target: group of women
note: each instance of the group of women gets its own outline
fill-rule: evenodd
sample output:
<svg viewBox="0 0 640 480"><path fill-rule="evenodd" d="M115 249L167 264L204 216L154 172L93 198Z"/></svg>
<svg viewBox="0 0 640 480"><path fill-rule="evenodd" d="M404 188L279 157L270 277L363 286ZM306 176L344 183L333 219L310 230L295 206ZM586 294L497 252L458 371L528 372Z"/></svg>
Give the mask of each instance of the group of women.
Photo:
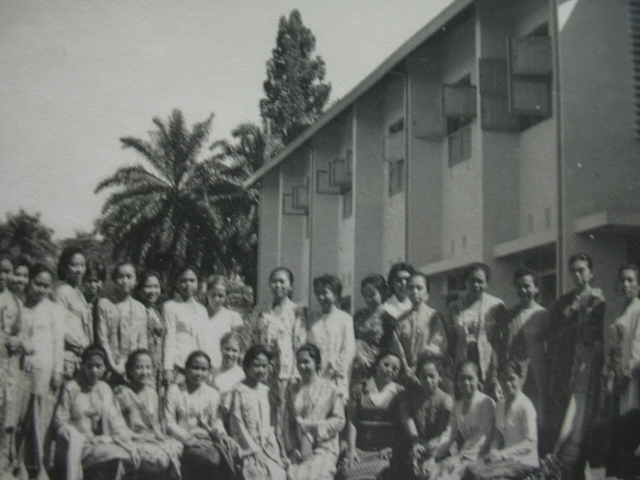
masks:
<svg viewBox="0 0 640 480"><path fill-rule="evenodd" d="M464 287L445 313L429 307L429 278L404 262L394 265L386 278L373 273L362 280L361 291L366 307L352 316L339 308L343 285L334 275L322 275L312 282L321 311L312 313L292 301L294 275L285 267L275 268L268 279L274 299L245 318L225 305L230 285L222 275L206 279L206 297L202 299L197 269L187 264L176 273L175 295L166 301L161 275L150 270L141 274L132 262L119 262L112 271L113 293L108 299L102 292L107 275L104 266L87 260L81 250L67 247L61 255L56 276L50 267L0 255L0 473L3 479L232 479L464 479L583 478L586 468L605 464L608 475L631 480L640 473L640 271L636 265L625 265L618 272L623 305L605 322L605 302L600 290L592 286L593 264L586 254L573 255L568 263L576 288L556 301L549 310L536 303L540 280L532 270L518 269L513 278L520 303L509 310L502 301L486 292L491 272L484 263L471 264L464 274Z"/></svg>

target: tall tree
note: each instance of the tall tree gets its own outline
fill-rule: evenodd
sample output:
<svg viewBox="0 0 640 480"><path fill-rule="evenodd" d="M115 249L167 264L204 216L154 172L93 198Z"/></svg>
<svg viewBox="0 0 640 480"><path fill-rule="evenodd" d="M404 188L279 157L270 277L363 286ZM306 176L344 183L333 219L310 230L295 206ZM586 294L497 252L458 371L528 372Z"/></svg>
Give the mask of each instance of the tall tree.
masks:
<svg viewBox="0 0 640 480"><path fill-rule="evenodd" d="M208 272L216 262L230 263L232 259L223 257L228 250L226 243L239 218L250 211L253 200L250 194L239 187L243 176L233 165L229 165L215 157L198 159L209 134L213 115L204 121L197 123L189 130L180 111L174 110L166 123L157 117L152 120L157 129L150 133L150 141L129 137L120 138L123 148L131 148L143 156L148 165L139 164L120 168L111 176L98 184L95 192L114 187L119 189L109 195L103 207L99 230L113 242L116 252L137 262L171 274L180 263L187 262L195 263Z"/></svg>
<svg viewBox="0 0 640 480"><path fill-rule="evenodd" d="M267 61L267 79L263 84L266 97L260 101L260 111L268 133L278 139L285 145L289 143L320 116L330 95L331 85L324 82L325 72L325 63L320 56L312 56L315 50L316 40L309 28L305 27L299 11L294 9L287 19L284 15L280 20L276 42L276 46L272 51L272 58Z"/></svg>
<svg viewBox="0 0 640 480"><path fill-rule="evenodd" d="M23 255L34 261L44 261L53 262L57 253L57 248L53 240L53 230L42 224L40 217L40 213L29 214L22 209L16 214L7 213L7 219L5 223L0 224L0 249L8 251L15 256Z"/></svg>

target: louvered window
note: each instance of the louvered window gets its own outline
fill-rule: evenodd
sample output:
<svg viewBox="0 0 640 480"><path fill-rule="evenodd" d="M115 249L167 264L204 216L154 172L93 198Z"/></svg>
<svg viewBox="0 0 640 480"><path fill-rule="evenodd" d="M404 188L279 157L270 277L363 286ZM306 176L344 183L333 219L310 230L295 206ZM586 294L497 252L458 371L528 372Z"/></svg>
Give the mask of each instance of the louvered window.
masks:
<svg viewBox="0 0 640 480"><path fill-rule="evenodd" d="M640 0L629 0L630 27L631 31L633 71L634 73L635 104L636 114L636 124L635 128L637 137L640 138Z"/></svg>

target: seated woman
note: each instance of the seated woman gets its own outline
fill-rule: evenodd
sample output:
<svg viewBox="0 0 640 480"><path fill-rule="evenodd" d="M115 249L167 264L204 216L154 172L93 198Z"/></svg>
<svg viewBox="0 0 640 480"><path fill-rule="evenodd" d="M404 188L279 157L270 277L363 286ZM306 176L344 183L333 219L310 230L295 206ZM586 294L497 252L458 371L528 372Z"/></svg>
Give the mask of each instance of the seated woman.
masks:
<svg viewBox="0 0 640 480"><path fill-rule="evenodd" d="M241 449L242 465L242 473L244 480L260 480L265 479L286 480L286 473L275 433L270 421L269 387L266 385L271 355L263 344L250 347L244 358L243 365L246 378L234 386L230 393L230 407L229 432L231 436L238 444Z"/></svg>
<svg viewBox="0 0 640 480"><path fill-rule="evenodd" d="M116 407L111 387L101 380L106 371L107 357L105 352L97 346L90 346L82 354L81 368L76 379L68 381L65 385L53 419L57 439L56 458L53 478L71 480L86 478L116 480L136 469L140 464L140 457L124 421Z"/></svg>
<svg viewBox="0 0 640 480"><path fill-rule="evenodd" d="M150 351L143 349L139 349L130 354L125 366L126 373L129 383L115 388L115 394L118 405L127 425L132 432L132 439L136 443L141 460L140 473L143 478L155 478L159 480L172 480L180 477L180 468L179 459L183 449L183 445L175 439L164 435L161 430L159 418L159 403L158 396L155 386L155 375L153 367L153 361Z"/></svg>
<svg viewBox="0 0 640 480"><path fill-rule="evenodd" d="M390 468L388 478L412 478L422 474L423 465L431 466L434 454L449 423L454 402L452 397L440 388L443 374L443 364L442 357L428 354L420 357L417 363L416 372L420 388L410 389L400 402L400 418L405 431L397 437Z"/></svg>
<svg viewBox="0 0 640 480"><path fill-rule="evenodd" d="M188 356L185 366L185 382L180 384L172 384L167 391L165 408L168 433L185 445L181 460L183 478L191 480L230 479L234 477L235 454L234 443L228 438L219 415L220 394L213 388L206 384L211 365L209 355L197 349Z"/></svg>
<svg viewBox="0 0 640 480"><path fill-rule="evenodd" d="M479 366L471 361L465 361L460 366L457 376L457 385L461 398L455 403L447 430L443 433L433 459L429 465L423 465L422 477L441 480L460 480L467 466L475 462L487 452L491 442L495 415L495 403L491 398L478 390L479 378ZM453 454L450 450L455 441L458 450Z"/></svg>
<svg viewBox="0 0 640 480"><path fill-rule="evenodd" d="M333 480L336 470L336 464L339 452L339 435L345 424L344 404L338 387L330 380L322 378L319 374L322 364L320 349L313 344L303 344L296 353L297 366L301 379L290 386L287 392L285 412L284 435L285 450L290 462L288 473L288 480Z"/></svg>
<svg viewBox="0 0 640 480"><path fill-rule="evenodd" d="M345 476L349 479L374 479L389 466L389 459L398 416L399 398L404 389L396 381L401 369L401 360L397 353L384 351L376 357L373 367L375 373L354 386L347 406L347 418L348 451L345 461Z"/></svg>
<svg viewBox="0 0 640 480"><path fill-rule="evenodd" d="M504 397L496 406L495 421L495 428L490 450L483 460L470 467L466 479L521 479L539 467L537 433L536 411L531 401L522 391L522 386L524 382L524 373L519 362L512 360L506 363L500 373L499 377Z"/></svg>

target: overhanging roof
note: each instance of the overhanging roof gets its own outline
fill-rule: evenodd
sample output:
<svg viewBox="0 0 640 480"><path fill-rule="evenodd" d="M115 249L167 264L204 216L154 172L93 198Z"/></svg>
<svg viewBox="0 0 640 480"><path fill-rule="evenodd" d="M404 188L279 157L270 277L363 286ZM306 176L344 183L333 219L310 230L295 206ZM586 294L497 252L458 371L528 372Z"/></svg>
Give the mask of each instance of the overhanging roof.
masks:
<svg viewBox="0 0 640 480"><path fill-rule="evenodd" d="M386 59L370 74L332 107L328 110L313 124L274 158L264 165L250 176L243 184L244 188L250 187L272 169L282 162L297 149L303 145L321 129L340 114L380 80L400 61L421 45L468 6L476 0L454 0L451 4L402 45Z"/></svg>

